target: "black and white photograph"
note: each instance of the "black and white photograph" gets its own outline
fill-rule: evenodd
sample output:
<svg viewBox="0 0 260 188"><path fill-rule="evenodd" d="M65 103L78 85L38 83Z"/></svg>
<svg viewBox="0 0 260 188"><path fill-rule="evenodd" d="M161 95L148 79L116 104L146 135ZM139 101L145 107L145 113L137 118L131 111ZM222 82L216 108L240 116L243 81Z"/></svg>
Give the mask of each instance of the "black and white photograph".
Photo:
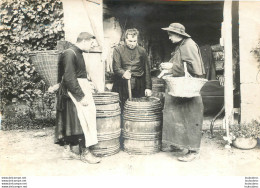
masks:
<svg viewBox="0 0 260 188"><path fill-rule="evenodd" d="M18 187L67 187L92 186L100 183L104 186L125 186L134 187L171 185L178 187L243 187L258 188L260 171L260 1L237 1L227 0L215 1L135 0L1 0L0 5L0 165L1 188ZM38 180L38 186L29 181L34 177L43 178ZM54 177L58 178L53 184L46 182ZM132 180L136 176L140 182ZM224 179L231 183L225 185ZM73 179L81 176L84 179Z"/></svg>

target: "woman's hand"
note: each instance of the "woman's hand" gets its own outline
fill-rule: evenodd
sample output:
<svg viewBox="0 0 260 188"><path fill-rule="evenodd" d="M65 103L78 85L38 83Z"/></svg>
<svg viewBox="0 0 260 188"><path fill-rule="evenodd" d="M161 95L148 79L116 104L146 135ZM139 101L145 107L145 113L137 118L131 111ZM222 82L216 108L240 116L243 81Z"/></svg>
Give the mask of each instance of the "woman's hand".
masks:
<svg viewBox="0 0 260 188"><path fill-rule="evenodd" d="M160 70L168 70L172 69L173 65L173 63L165 62L163 63L161 63L160 66Z"/></svg>
<svg viewBox="0 0 260 188"><path fill-rule="evenodd" d="M149 89L145 89L145 95L146 97L150 97L152 95L152 91Z"/></svg>

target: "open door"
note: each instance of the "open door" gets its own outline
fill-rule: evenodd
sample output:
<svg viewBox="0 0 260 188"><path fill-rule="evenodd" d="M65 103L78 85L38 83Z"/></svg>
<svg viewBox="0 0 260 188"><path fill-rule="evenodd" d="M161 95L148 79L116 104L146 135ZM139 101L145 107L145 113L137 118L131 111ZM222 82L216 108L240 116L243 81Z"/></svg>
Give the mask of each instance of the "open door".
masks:
<svg viewBox="0 0 260 188"><path fill-rule="evenodd" d="M103 37L104 39L103 30L103 5L102 1L98 0L93 0L89 1L83 0L62 0L63 4L64 16L64 22L65 40L75 44L78 34L81 32L88 32L96 36L97 40L98 47L89 53L85 53L84 57L86 64L87 73L88 73L91 79L96 85L99 92L103 92L105 85L105 71L104 64L102 60L102 55Z"/></svg>

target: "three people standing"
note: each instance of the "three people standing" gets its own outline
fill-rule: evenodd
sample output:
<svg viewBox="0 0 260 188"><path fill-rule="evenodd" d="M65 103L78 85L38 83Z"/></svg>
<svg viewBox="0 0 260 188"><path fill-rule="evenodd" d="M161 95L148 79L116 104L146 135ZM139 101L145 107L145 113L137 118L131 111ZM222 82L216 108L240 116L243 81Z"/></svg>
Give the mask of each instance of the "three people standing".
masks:
<svg viewBox="0 0 260 188"><path fill-rule="evenodd" d="M81 160L90 163L99 163L101 159L91 154L90 146L97 144L96 119L96 111L91 92L92 87L88 79L85 67L85 64L82 53L90 50L93 46L94 36L86 32L79 34L76 45L71 47L64 52L61 57L60 78L61 83L58 95L57 121L56 132L56 142L65 144L64 157L73 158L78 158L71 150L71 145L79 143L81 151ZM181 149L188 148L188 153L182 157L177 158L181 161L191 161L199 156L203 118L203 105L201 96L192 98L180 98L171 96L165 91L165 101L163 113L163 125L162 142L170 147L171 152L177 148ZM133 97L137 98L147 96L151 96L152 85L149 60L145 49L137 44L139 33L137 29L128 29L125 33L125 44L121 45L114 49L113 60L113 68L115 75L114 85L112 91L119 93L122 109L125 102L128 98L128 80L130 80ZM177 45L169 62L171 62L172 66L169 72L175 77L184 76L184 62L186 62L188 72L194 77L203 77L205 72L199 49L197 45L185 31L184 26L178 23L172 23L169 27L161 29L168 31L170 41ZM165 66L162 62L161 67Z"/></svg>

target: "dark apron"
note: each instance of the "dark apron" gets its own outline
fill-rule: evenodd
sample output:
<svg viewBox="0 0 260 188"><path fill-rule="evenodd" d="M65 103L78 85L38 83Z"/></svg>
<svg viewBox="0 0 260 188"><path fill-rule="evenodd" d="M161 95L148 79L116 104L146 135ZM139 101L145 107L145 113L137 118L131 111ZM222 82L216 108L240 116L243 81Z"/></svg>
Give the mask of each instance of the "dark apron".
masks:
<svg viewBox="0 0 260 188"><path fill-rule="evenodd" d="M203 113L203 104L201 96L197 97L189 98L174 97L168 94L168 89L166 86L165 97L165 101L163 113L163 127L162 140L163 144L170 145L196 151L198 151L200 147L202 133ZM175 76L184 76L184 70L180 52L179 47L172 55L170 62L174 63L175 65L173 69Z"/></svg>
<svg viewBox="0 0 260 188"><path fill-rule="evenodd" d="M200 147L202 133L203 113L203 105L201 96L192 98L185 98L173 97L169 95L166 89L165 98L165 106L163 112L163 125L162 142L165 144L188 149L191 150L198 151Z"/></svg>
<svg viewBox="0 0 260 188"><path fill-rule="evenodd" d="M60 144L64 144L63 141L70 142L77 142L79 137L84 137L83 133L84 134L79 121L76 107L73 102L68 95L65 87L63 87L63 83L61 83L60 87L57 94L56 118L56 125L55 130L54 143Z"/></svg>

